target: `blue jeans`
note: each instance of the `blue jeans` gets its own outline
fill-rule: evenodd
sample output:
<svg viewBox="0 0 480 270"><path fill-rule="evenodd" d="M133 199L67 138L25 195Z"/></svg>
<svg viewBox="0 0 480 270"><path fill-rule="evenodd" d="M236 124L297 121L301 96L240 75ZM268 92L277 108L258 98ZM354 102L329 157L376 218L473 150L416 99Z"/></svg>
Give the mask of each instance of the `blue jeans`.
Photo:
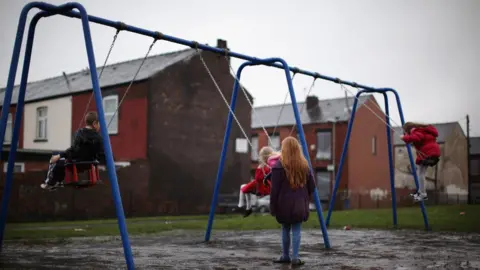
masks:
<svg viewBox="0 0 480 270"><path fill-rule="evenodd" d="M282 224L282 251L283 253L282 258L285 259L289 259L290 257L289 253L290 245L290 230L292 233L292 259L298 259L299 257L299 252L301 236L301 223L298 223L294 224Z"/></svg>

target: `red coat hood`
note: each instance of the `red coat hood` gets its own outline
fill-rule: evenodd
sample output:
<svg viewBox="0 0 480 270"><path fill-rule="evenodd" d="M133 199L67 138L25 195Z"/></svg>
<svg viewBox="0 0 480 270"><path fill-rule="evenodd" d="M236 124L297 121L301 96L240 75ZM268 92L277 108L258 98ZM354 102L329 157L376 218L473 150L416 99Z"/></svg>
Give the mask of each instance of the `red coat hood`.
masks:
<svg viewBox="0 0 480 270"><path fill-rule="evenodd" d="M423 133L427 133L433 136L433 137L437 138L439 134L438 135L438 130L432 125L429 125L429 126L415 129L418 131L419 131Z"/></svg>

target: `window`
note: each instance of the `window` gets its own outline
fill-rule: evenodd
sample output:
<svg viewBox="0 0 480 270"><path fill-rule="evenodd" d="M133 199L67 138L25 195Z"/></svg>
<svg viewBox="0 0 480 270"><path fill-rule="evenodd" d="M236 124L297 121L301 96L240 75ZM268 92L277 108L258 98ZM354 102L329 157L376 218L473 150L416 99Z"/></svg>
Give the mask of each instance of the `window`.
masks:
<svg viewBox="0 0 480 270"><path fill-rule="evenodd" d="M273 151L280 151L281 146L281 142L279 134L270 134L271 144L270 146L275 150Z"/></svg>
<svg viewBox="0 0 480 270"><path fill-rule="evenodd" d="M258 150L259 152L258 145L258 137L259 136L255 135L251 137L251 142L252 146L251 153L251 160L254 161L258 161Z"/></svg>
<svg viewBox="0 0 480 270"><path fill-rule="evenodd" d="M376 155L377 153L377 143L376 136L373 136L372 139L372 155Z"/></svg>
<svg viewBox="0 0 480 270"><path fill-rule="evenodd" d="M38 107L37 110L37 118L36 135L36 139L39 140L47 140L47 118L48 108L46 107Z"/></svg>
<svg viewBox="0 0 480 270"><path fill-rule="evenodd" d="M316 159L319 160L330 160L332 155L331 152L332 152L331 141L332 140L331 135L331 131L317 131L317 148Z"/></svg>
<svg viewBox="0 0 480 270"><path fill-rule="evenodd" d="M330 197L330 177L331 173L327 171L317 171L316 176L316 182L320 200L324 201L328 201Z"/></svg>
<svg viewBox="0 0 480 270"><path fill-rule="evenodd" d="M12 113L9 113L7 118L7 122L5 132L4 140L4 144L8 145L11 144L13 131L13 126Z"/></svg>
<svg viewBox="0 0 480 270"><path fill-rule="evenodd" d="M117 134L118 132L118 113L119 112L115 113L117 109L118 105L118 98L117 94L112 96L108 96L103 98L103 104L104 112L106 123L108 125L108 130L109 134Z"/></svg>
<svg viewBox="0 0 480 270"><path fill-rule="evenodd" d="M23 173L25 168L25 167L24 163L15 163L14 166L14 171L12 172L17 173ZM5 162L3 168L4 173L6 173L8 168L8 162Z"/></svg>

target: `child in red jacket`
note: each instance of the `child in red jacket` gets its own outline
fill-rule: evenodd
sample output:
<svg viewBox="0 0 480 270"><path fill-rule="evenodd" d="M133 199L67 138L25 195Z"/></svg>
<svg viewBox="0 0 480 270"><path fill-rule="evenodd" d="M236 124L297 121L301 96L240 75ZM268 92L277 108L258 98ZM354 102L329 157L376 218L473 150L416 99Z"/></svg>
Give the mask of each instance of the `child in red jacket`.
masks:
<svg viewBox="0 0 480 270"><path fill-rule="evenodd" d="M417 156L416 159L419 187L416 193L412 195L415 201L420 201L428 199L425 187L425 177L428 167L434 167L439 162L439 158L441 154L440 148L437 142L438 132L436 128L432 125L427 125L410 122L404 123L403 129L405 133L401 138L405 143L411 144L415 147Z"/></svg>
<svg viewBox="0 0 480 270"><path fill-rule="evenodd" d="M271 147L267 147L262 148L259 152L259 165L255 172L255 176L253 180L246 184L241 185L238 208L242 209L245 205L244 217L249 216L252 212L251 198L251 194L254 194L258 196L265 196L270 194L270 181L264 181L267 175L270 175L271 169L267 162L267 161L272 155L276 154Z"/></svg>

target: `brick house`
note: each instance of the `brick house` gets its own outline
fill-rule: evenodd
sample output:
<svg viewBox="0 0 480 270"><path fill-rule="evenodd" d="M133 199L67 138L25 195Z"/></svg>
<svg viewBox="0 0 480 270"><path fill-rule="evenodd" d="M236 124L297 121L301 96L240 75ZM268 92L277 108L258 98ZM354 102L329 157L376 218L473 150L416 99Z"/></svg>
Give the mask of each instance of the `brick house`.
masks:
<svg viewBox="0 0 480 270"><path fill-rule="evenodd" d="M480 204L480 137L470 137L470 174L469 179L471 183L471 193L472 203Z"/></svg>
<svg viewBox="0 0 480 270"><path fill-rule="evenodd" d="M436 141L440 144L441 154L440 161L436 167L428 168L426 175L426 185L427 192L430 192L435 200L430 199L430 201L435 201L440 204L444 201L461 199L466 201L468 189L468 167L467 138L462 128L458 122L453 122L449 123L444 123L432 124L438 129L439 136ZM396 181L395 184L398 189L405 189L412 190L416 189L411 170L411 168L405 144L398 136L395 136L395 156L396 166L395 177ZM396 134L403 134L402 127L395 127ZM412 146L412 152L415 159L415 150ZM438 194L437 198L435 198L435 194Z"/></svg>
<svg viewBox="0 0 480 270"><path fill-rule="evenodd" d="M211 198L228 114L227 108L194 48L179 51L147 57L145 63L108 129L115 161L119 169L119 180L122 187L130 189L142 205L147 204L145 212L160 214L166 208L158 205L167 203L171 205L169 213L192 213L207 212ZM20 151L40 151L63 150L69 146L74 133L82 123L83 115L92 92L89 70L77 72L28 84L22 134L20 144ZM100 82L106 119L109 122L142 59L136 59L106 66ZM221 191L234 191L248 176L249 160L248 153L235 153L235 140L244 136L235 124L232 130ZM230 99L234 81L226 57L208 52L201 53L226 98ZM249 133L251 109L245 97L240 94L236 109L237 117ZM218 47L227 48L226 40L218 40ZM15 112L16 90L14 96L11 112ZM88 110L96 110L93 98ZM27 164L33 161L16 159L20 163ZM0 97L3 102L3 90Z"/></svg>
<svg viewBox="0 0 480 270"><path fill-rule="evenodd" d="M385 124L364 106L366 105L385 120L385 115L379 107L373 95L360 96L351 136L348 154L345 160L339 190L338 202L354 196L362 195L371 198L388 196L390 192L388 162L388 150ZM320 100L315 96L308 96L305 102L299 102L298 106L313 167L316 173L316 178L320 199L324 205L329 201L335 178L336 169L339 164L354 98L343 98ZM287 137L295 124L295 120L291 104L285 104L282 112L282 105L259 107L255 108L256 114L252 112L252 142L253 146L251 167L252 173L258 165L258 150L262 147L268 145L268 139L262 128L262 121L270 136L274 148L279 149L281 140ZM363 203L353 198L347 207L369 207L368 203ZM291 135L298 136L295 129Z"/></svg>

